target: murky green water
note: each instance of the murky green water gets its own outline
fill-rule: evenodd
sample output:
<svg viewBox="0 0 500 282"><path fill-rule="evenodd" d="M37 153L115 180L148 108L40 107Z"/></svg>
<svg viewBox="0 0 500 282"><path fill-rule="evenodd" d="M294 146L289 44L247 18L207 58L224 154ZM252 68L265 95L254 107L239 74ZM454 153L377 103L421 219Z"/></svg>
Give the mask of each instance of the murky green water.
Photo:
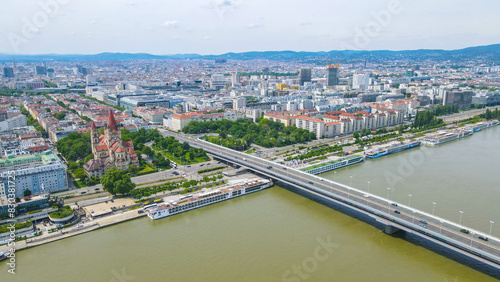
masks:
<svg viewBox="0 0 500 282"><path fill-rule="evenodd" d="M0 263L0 281L395 281L495 281L491 277L401 239L386 235L374 227L279 187L274 187L264 191L176 216L152 222L146 218L124 223L17 253L17 275L8 275L6 262ZM497 203L500 195L498 183L500 152L500 127L482 132L464 140L429 149L422 164L414 166L414 170L403 177L403 181L391 186L390 198L408 204L408 193L412 194L412 206L432 212L432 201L437 202L435 213L458 221L458 210L464 210L463 223L489 232L489 220L495 220L500 210ZM385 171L397 172L397 168L405 158L409 159L411 154L426 149L420 148L337 171L335 178L348 184L353 175L352 185L366 190L370 180L370 191L386 197L387 185ZM328 173L323 176L333 179L335 173Z"/></svg>

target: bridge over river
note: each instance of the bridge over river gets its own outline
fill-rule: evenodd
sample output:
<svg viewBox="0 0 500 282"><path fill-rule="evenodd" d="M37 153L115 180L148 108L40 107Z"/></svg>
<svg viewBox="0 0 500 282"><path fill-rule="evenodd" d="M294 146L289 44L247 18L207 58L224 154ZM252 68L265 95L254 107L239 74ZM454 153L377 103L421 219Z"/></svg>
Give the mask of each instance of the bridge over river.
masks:
<svg viewBox="0 0 500 282"><path fill-rule="evenodd" d="M358 189L285 166L263 159L191 137L167 131L161 130L163 135L173 136L182 142L188 142L191 146L204 149L208 153L219 159L244 167L263 175L289 184L305 192L310 193L364 214L385 225L385 233L390 234L401 230L417 235L422 238L433 242L500 270L500 239L491 236L456 223L427 213L402 204L393 202L388 199L367 193ZM486 241L480 238L488 238Z"/></svg>

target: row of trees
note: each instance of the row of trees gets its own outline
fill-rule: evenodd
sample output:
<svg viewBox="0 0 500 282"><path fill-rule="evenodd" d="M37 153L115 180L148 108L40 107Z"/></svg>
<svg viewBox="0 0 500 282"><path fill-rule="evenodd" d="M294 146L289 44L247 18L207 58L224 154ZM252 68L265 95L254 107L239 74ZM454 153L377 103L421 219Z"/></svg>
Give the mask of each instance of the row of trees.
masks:
<svg viewBox="0 0 500 282"><path fill-rule="evenodd" d="M280 147L300 143L304 143L316 139L315 134L306 130L291 126L285 127L282 123L276 122L266 119L262 119L256 124L248 119L240 119L235 121L223 120L199 122L195 121L190 122L183 130L184 133L196 134L203 133L219 133L219 138L226 139L229 135L242 140L244 145L248 147L253 143L267 148L276 147Z"/></svg>
<svg viewBox="0 0 500 282"><path fill-rule="evenodd" d="M433 112L435 116L439 116L448 115L459 112L459 105L457 104L453 104L452 106L442 105L436 107L432 109Z"/></svg>
<svg viewBox="0 0 500 282"><path fill-rule="evenodd" d="M209 159L204 150L191 147L187 142L181 143L173 137L169 136L164 138L157 138L152 146L160 150L163 150L168 153L177 158L183 162L191 162L197 159L201 158L204 160L209 160ZM158 157L157 162L161 159Z"/></svg>
<svg viewBox="0 0 500 282"><path fill-rule="evenodd" d="M415 128L421 129L425 129L442 126L445 125L442 119L436 117L434 113L430 111L418 111L416 115L414 122L412 123L412 127Z"/></svg>
<svg viewBox="0 0 500 282"><path fill-rule="evenodd" d="M487 109L485 113L480 115L481 118L484 118L488 120L493 119L500 119L500 111L497 109L494 110L496 111L492 111L488 109Z"/></svg>
<svg viewBox="0 0 500 282"><path fill-rule="evenodd" d="M64 138L56 142L56 147L58 151L62 154L68 163L71 162L76 162L82 159L84 159L92 153L91 144L90 131L82 134L77 132L73 132L69 134Z"/></svg>

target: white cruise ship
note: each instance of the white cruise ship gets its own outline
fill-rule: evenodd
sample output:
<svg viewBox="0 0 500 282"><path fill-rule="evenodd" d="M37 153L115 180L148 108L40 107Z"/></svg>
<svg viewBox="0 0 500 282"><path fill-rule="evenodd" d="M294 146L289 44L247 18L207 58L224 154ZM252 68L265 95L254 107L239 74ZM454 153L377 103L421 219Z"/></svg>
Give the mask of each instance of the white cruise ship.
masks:
<svg viewBox="0 0 500 282"><path fill-rule="evenodd" d="M271 187L273 184L272 180L256 180L242 184L238 184L224 188L216 189L196 195L186 195L181 197L178 202L172 201L168 203L156 204L151 205L144 208L149 218L154 220L202 207L233 198L265 189Z"/></svg>
<svg viewBox="0 0 500 282"><path fill-rule="evenodd" d="M473 131L469 129L452 129L454 130L443 131L431 136L425 137L421 139L422 143L428 145L435 146L433 145L438 145L444 143L462 138L469 136L473 134Z"/></svg>

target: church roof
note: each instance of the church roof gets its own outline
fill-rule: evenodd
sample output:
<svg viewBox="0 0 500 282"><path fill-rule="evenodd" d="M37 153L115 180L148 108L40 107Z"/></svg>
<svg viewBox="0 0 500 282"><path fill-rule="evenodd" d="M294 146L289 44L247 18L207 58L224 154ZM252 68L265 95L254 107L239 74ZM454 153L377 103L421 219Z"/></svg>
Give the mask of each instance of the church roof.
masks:
<svg viewBox="0 0 500 282"><path fill-rule="evenodd" d="M131 147L133 148L133 142L131 141L125 141L122 143L124 147L128 148Z"/></svg>
<svg viewBox="0 0 500 282"><path fill-rule="evenodd" d="M109 113L108 122L108 127L113 131L117 131L118 129L114 115L112 110L110 109Z"/></svg>
<svg viewBox="0 0 500 282"><path fill-rule="evenodd" d="M108 149L107 145L103 144L101 145L97 145L96 147L96 151L104 151L108 150Z"/></svg>
<svg viewBox="0 0 500 282"><path fill-rule="evenodd" d="M95 121L92 121L91 126L92 130L96 130L97 128L94 122Z"/></svg>
<svg viewBox="0 0 500 282"><path fill-rule="evenodd" d="M94 171L99 170L101 169L103 165L101 160L99 159L91 159L85 164L84 164L83 168L87 171Z"/></svg>

